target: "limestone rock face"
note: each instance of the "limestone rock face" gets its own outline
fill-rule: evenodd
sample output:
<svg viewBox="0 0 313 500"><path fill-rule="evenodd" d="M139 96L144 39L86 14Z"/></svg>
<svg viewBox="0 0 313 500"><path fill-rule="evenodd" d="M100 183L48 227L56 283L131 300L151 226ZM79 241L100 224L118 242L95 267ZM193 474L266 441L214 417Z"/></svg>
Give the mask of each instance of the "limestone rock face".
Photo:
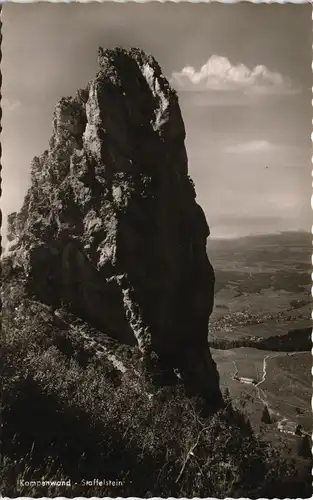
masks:
<svg viewBox="0 0 313 500"><path fill-rule="evenodd" d="M55 309L66 303L73 312L96 328L122 343L138 346L144 358L169 378L175 373L188 385L196 388L218 406L221 400L217 370L208 347L208 321L213 307L214 273L206 253L206 241L209 230L203 211L196 202L194 186L188 175L186 150L184 144L185 130L177 97L154 59L137 49L99 50L99 72L91 82L73 98L62 98L56 106L53 121L53 134L47 151L33 160L31 167L31 185L20 212L9 217L10 252L15 264L25 271L29 293Z"/></svg>

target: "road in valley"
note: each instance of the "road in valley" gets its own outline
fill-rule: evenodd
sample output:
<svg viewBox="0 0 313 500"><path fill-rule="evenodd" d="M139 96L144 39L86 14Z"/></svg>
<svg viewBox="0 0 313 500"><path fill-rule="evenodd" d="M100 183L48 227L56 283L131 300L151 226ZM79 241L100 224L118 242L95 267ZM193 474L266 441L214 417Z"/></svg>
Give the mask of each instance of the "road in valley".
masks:
<svg viewBox="0 0 313 500"><path fill-rule="evenodd" d="M264 391L260 387L261 384L265 382L267 375L267 361L275 357L283 356L287 353L276 353L271 355L269 354L264 357L263 362L262 377L260 381L256 383L253 379L238 376L239 372L235 361L233 361L235 368L235 372L232 377L232 379L244 384L252 385L256 389L258 397L261 402L264 406L267 406L270 416L273 417L273 416L277 418L277 427L279 431L289 434L294 434L294 432L285 428L287 423L292 426L296 429L297 423L289 419L285 416L270 407L268 400ZM289 353L290 356L294 355L299 354L297 351L293 353ZM302 433L311 436L311 434L307 432L302 430Z"/></svg>

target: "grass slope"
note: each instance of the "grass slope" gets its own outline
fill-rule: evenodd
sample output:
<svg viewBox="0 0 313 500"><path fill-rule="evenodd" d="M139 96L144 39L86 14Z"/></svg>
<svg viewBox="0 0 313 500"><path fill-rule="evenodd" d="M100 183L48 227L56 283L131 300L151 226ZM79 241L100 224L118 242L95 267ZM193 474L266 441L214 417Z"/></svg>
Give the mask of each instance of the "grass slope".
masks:
<svg viewBox="0 0 313 500"><path fill-rule="evenodd" d="M49 308L26 297L23 276L15 275L4 286L6 300L2 318L1 372L3 380L0 405L2 418L0 483L2 495L10 497L75 496L200 497L292 497L312 495L309 475L301 476L290 461L283 459L279 444L276 449L254 433L248 419L227 400L224 408L212 415L202 401L190 398L180 386L160 388L152 385L148 375L135 376L136 364L121 376L114 371L107 357L97 358L96 353L87 350L81 339L83 331L88 331L88 324L76 328L73 337L72 324L61 325ZM65 480L72 486L58 486L37 484L29 485L24 481ZM110 480L108 485L89 485L83 482L95 478ZM132 362L134 353L120 352L123 363Z"/></svg>

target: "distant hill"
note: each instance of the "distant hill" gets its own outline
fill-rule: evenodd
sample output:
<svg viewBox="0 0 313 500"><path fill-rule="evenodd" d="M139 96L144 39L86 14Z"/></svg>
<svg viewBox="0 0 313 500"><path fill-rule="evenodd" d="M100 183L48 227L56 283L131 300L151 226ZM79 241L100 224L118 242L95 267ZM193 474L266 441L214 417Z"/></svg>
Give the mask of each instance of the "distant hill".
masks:
<svg viewBox="0 0 313 500"><path fill-rule="evenodd" d="M253 235L232 239L208 239L207 247L209 251L222 250L228 252L235 250L249 249L272 246L291 247L301 247L312 248L312 235L310 232L298 231L291 231L289 232L284 232L273 234Z"/></svg>

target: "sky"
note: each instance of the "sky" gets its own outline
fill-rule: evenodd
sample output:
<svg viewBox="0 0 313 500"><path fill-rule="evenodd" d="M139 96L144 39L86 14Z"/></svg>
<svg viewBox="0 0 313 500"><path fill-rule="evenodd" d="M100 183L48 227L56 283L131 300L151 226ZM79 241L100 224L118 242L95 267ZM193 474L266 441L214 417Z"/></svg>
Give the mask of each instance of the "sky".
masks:
<svg viewBox="0 0 313 500"><path fill-rule="evenodd" d="M63 96L72 95L94 77L97 70L97 47L136 46L154 55L166 76L177 90L187 133L186 142L190 174L196 185L197 199L205 211L213 238L230 238L252 234L296 230L311 230L310 200L312 188L311 168L311 5L259 5L243 3L233 5L150 2L145 4L108 2L101 4L5 4L2 11L3 31L2 54L2 179L3 193L1 205L4 218L11 212L19 209L29 184L30 163L33 157L47 149L52 130L52 115L55 104Z"/></svg>

